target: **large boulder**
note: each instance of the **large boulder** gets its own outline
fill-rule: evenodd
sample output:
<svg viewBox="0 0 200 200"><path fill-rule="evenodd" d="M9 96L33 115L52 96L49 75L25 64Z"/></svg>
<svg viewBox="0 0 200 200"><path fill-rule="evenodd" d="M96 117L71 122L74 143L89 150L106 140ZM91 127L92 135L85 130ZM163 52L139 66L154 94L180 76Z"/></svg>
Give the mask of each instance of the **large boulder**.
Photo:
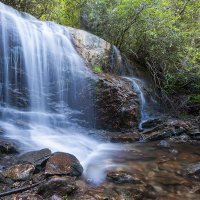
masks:
<svg viewBox="0 0 200 200"><path fill-rule="evenodd" d="M0 155L1 153L4 154L10 154L17 153L18 152L17 147L13 142L9 141L3 141L5 140L1 141L0 142Z"/></svg>
<svg viewBox="0 0 200 200"><path fill-rule="evenodd" d="M19 165L14 165L10 167L4 172L4 176L11 179L15 181L20 181L27 180L31 179L32 176L35 170L35 169L34 165L28 164L17 164Z"/></svg>
<svg viewBox="0 0 200 200"><path fill-rule="evenodd" d="M36 168L40 169L45 166L45 165L47 161L51 155L51 150L50 150L46 148L47 149L43 149L38 151L33 151L22 154L18 159L18 163L26 163L33 164Z"/></svg>
<svg viewBox="0 0 200 200"><path fill-rule="evenodd" d="M132 84L128 81L124 79L112 76L107 74L100 76L99 80L96 87L96 124L97 128L102 128L110 130L114 130L129 129L136 127L138 123L139 115L139 108L138 99L136 93L133 91Z"/></svg>
<svg viewBox="0 0 200 200"><path fill-rule="evenodd" d="M60 175L77 176L81 176L83 171L83 168L80 163L76 157L72 155L67 153L57 152L51 157L49 159L46 165L45 170L45 174L48 175Z"/></svg>
<svg viewBox="0 0 200 200"><path fill-rule="evenodd" d="M69 28L70 31L74 40L73 40L77 50L87 63L87 64L91 65L107 63L109 62L109 58L112 50L112 45L99 37L83 30L71 28Z"/></svg>

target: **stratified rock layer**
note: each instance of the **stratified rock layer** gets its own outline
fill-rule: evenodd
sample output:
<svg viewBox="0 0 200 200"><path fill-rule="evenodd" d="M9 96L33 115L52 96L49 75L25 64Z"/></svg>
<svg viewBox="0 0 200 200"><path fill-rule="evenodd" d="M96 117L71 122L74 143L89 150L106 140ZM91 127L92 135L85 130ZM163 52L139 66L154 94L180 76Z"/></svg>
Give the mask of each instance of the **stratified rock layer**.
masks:
<svg viewBox="0 0 200 200"><path fill-rule="evenodd" d="M137 96L133 91L131 83L123 79L108 75L102 75L99 79L96 89L96 121L97 127L102 128L113 130L130 129L136 127L138 122L139 114L139 108Z"/></svg>

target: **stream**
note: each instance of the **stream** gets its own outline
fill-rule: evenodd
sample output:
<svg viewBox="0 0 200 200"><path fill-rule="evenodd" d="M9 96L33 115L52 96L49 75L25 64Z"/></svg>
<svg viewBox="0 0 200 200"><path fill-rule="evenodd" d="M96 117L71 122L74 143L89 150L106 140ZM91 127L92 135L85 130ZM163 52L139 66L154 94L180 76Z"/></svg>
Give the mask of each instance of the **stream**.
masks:
<svg viewBox="0 0 200 200"><path fill-rule="evenodd" d="M196 145L168 143L169 142L164 140L153 142L137 142L129 144L120 143L113 143L103 139L97 135L105 130L95 130L95 122L92 121L95 115L92 94L84 89L97 77L86 65L84 61L75 49L70 32L67 27L60 26L52 22L42 22L27 14L19 12L1 3L0 4L0 63L1 67L0 72L0 129L4 130L0 137L2 138L17 141L20 147L20 153L47 148L51 149L54 152L66 152L76 156L84 168L84 180L96 187L104 185L109 188L110 184L106 181L108 171L125 171L135 174L139 180L147 185L151 186L150 190L156 199L200 199L200 185L198 181L191 179L186 176L184 171L190 163L200 162L200 146ZM135 77L125 77L132 83L133 87L139 98L140 106L140 121L138 129L143 131L143 123L152 118L148 111L148 104L140 84L141 80ZM92 125L88 126L82 125L89 119ZM82 111L88 107L91 107L85 115ZM87 98L87 102L82 101L83 93ZM131 196L123 199L133 199Z"/></svg>

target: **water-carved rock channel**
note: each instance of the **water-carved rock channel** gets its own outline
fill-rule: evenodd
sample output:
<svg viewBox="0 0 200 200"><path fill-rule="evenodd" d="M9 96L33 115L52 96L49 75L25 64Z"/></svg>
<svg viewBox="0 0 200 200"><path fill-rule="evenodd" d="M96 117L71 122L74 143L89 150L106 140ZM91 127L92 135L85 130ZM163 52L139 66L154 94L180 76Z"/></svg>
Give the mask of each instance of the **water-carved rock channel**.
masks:
<svg viewBox="0 0 200 200"><path fill-rule="evenodd" d="M152 103L145 99L147 95L140 84L141 80L127 73L121 76L111 73L119 68L123 63L120 58L113 59L113 49L117 51L115 47L103 40L87 32L61 26L51 22L42 22L25 13L21 13L0 3L0 199L30 199L34 200L47 199L101 200L164 199L200 199L200 164L199 127L197 119L181 120L162 116L158 113L149 112ZM93 68L103 60L105 65L101 74L95 73Z"/></svg>

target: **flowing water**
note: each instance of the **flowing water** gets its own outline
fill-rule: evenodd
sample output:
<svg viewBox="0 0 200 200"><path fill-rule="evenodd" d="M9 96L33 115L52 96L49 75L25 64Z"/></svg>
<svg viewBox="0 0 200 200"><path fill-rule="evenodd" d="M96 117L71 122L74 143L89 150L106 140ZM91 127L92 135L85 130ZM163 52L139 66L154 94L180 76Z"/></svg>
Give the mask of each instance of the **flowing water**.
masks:
<svg viewBox="0 0 200 200"><path fill-rule="evenodd" d="M139 130L142 130L143 128L142 126L144 122L150 119L149 113L148 113L147 109L148 107L144 93L141 86L140 85L141 80L138 79L134 77L127 77L125 78L132 82L133 87L139 97L140 105L140 118L139 127L138 125Z"/></svg>
<svg viewBox="0 0 200 200"><path fill-rule="evenodd" d="M101 142L89 136L91 130L80 125L79 122L92 121L93 114L91 94L86 90L91 80L95 78L85 64L74 48L69 31L66 27L60 26L52 22L42 22L29 15L24 13L20 13L13 9L0 3L0 104L0 115L1 117L0 126L5 133L4 137L13 139L17 141L21 144L21 150L26 151L48 147L53 151L61 151L73 154L78 158L84 167L85 171L85 176L97 183L104 177L104 169L114 166L105 161L111 158L114 151L120 149L120 146ZM91 164L95 163L100 167L92 169ZM91 108L85 113L82 112L85 107Z"/></svg>
<svg viewBox="0 0 200 200"><path fill-rule="evenodd" d="M200 199L199 194L194 193L199 190L200 186L198 181L194 181L184 176L183 172L187 165L193 162L199 162L199 146L191 145L176 145L168 147L163 147L158 143L160 142L124 145L106 143L94 136L96 131L93 127L95 123L92 119L94 115L92 104L92 94L86 90L90 85L91 80L96 78L85 65L83 60L77 53L72 43L70 34L67 28L55 24L51 22L42 22L29 15L15 11L15 10L0 3L0 135L3 129L3 135L0 136L12 139L19 142L22 151L38 150L42 148L50 148L53 152L58 151L67 152L75 155L80 161L84 168L84 176L95 184L102 183L105 179L107 170L112 169L129 171L138 175L143 182L153 186L156 191L157 199ZM133 84L133 86L140 98L141 110L141 119L140 128L142 128L142 123L150 117L149 113L147 110L148 105L140 80L133 78L128 78ZM131 191L136 186L131 185ZM90 108L84 112L84 108ZM86 124L89 120L91 124Z"/></svg>

